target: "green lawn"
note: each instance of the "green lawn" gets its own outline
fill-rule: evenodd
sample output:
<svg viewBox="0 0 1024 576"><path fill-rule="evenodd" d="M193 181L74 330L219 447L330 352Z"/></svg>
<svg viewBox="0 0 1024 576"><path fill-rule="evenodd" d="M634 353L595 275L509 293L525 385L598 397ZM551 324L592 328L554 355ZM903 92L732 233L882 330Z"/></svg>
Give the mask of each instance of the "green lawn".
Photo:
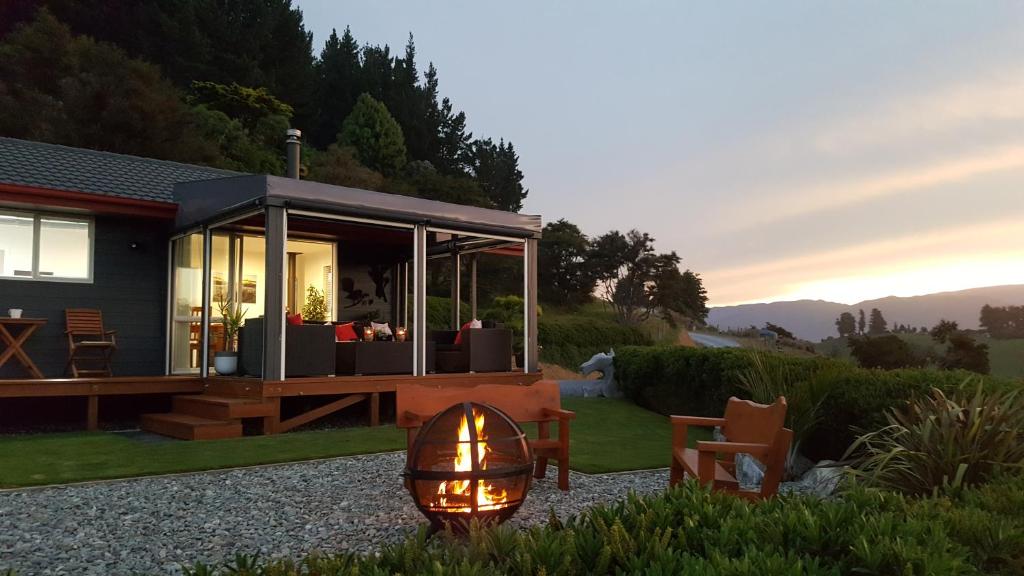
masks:
<svg viewBox="0 0 1024 576"><path fill-rule="evenodd" d="M0 487L29 486L245 466L405 449L405 433L389 425L375 428L355 428L289 433L278 435L198 442L145 440L114 433L74 433L0 437ZM592 473L668 466L670 434L668 419L624 401L595 398L566 398L563 403L566 408L578 412L572 428L571 455L573 469Z"/></svg>

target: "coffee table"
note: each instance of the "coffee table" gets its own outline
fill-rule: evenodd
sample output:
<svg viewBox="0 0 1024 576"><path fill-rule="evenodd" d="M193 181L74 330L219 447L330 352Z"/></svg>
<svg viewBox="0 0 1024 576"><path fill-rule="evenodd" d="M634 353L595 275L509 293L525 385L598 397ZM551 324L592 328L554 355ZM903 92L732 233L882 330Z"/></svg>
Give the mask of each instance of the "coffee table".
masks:
<svg viewBox="0 0 1024 576"><path fill-rule="evenodd" d="M0 339L7 348L0 353L0 368L12 358L16 359L33 378L40 379L45 377L23 349L23 345L33 333L46 323L46 319L36 318L20 318L0 317ZM20 331L16 336L11 333L9 328L20 327Z"/></svg>

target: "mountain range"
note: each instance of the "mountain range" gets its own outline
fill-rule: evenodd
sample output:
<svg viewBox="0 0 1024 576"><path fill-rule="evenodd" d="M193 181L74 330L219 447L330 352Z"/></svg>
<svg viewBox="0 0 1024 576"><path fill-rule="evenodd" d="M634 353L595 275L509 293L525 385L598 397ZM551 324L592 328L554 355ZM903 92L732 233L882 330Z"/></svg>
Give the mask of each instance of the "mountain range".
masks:
<svg viewBox="0 0 1024 576"><path fill-rule="evenodd" d="M815 341L837 335L835 320L844 312L851 312L856 317L860 308L869 316L871 308L879 308L891 328L897 324L932 327L942 318L955 321L964 329L977 329L981 307L986 304L994 306L1024 305L1024 285L1005 285L906 297L893 296L865 301L850 305L820 300L787 301L716 307L711 308L707 323L723 330L731 328L741 329L753 326L762 327L767 322L782 326L800 338Z"/></svg>

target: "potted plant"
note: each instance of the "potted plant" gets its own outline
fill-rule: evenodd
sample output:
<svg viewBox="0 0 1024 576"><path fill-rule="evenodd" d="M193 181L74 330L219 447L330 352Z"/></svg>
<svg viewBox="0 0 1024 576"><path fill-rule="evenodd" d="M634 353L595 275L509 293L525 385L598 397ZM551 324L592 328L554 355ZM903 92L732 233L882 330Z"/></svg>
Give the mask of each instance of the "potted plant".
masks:
<svg viewBox="0 0 1024 576"><path fill-rule="evenodd" d="M302 318L304 323L306 322L318 324L324 324L327 319L327 308L325 294L310 284L307 291L306 301L302 309Z"/></svg>
<svg viewBox="0 0 1024 576"><path fill-rule="evenodd" d="M246 310L239 304L229 298L226 302L222 299L219 303L220 312L224 329L225 346L223 351L215 353L214 366L218 375L233 375L237 370L237 363L238 357L235 338L245 318Z"/></svg>

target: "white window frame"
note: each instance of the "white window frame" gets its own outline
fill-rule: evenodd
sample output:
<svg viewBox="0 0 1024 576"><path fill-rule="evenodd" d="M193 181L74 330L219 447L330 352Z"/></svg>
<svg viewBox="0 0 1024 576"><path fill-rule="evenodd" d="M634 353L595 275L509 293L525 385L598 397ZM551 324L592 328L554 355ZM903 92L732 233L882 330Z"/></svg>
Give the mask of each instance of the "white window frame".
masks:
<svg viewBox="0 0 1024 576"><path fill-rule="evenodd" d="M90 284L94 282L95 228L95 222L93 217L56 212L47 212L12 210L0 208L0 215L31 218L33 222L32 233L32 265L31 276L4 275L0 276L0 280L33 281L73 283L86 283ZM88 254L87 277L83 278L63 277L40 274L40 257L41 221L46 218L56 218L88 224Z"/></svg>

